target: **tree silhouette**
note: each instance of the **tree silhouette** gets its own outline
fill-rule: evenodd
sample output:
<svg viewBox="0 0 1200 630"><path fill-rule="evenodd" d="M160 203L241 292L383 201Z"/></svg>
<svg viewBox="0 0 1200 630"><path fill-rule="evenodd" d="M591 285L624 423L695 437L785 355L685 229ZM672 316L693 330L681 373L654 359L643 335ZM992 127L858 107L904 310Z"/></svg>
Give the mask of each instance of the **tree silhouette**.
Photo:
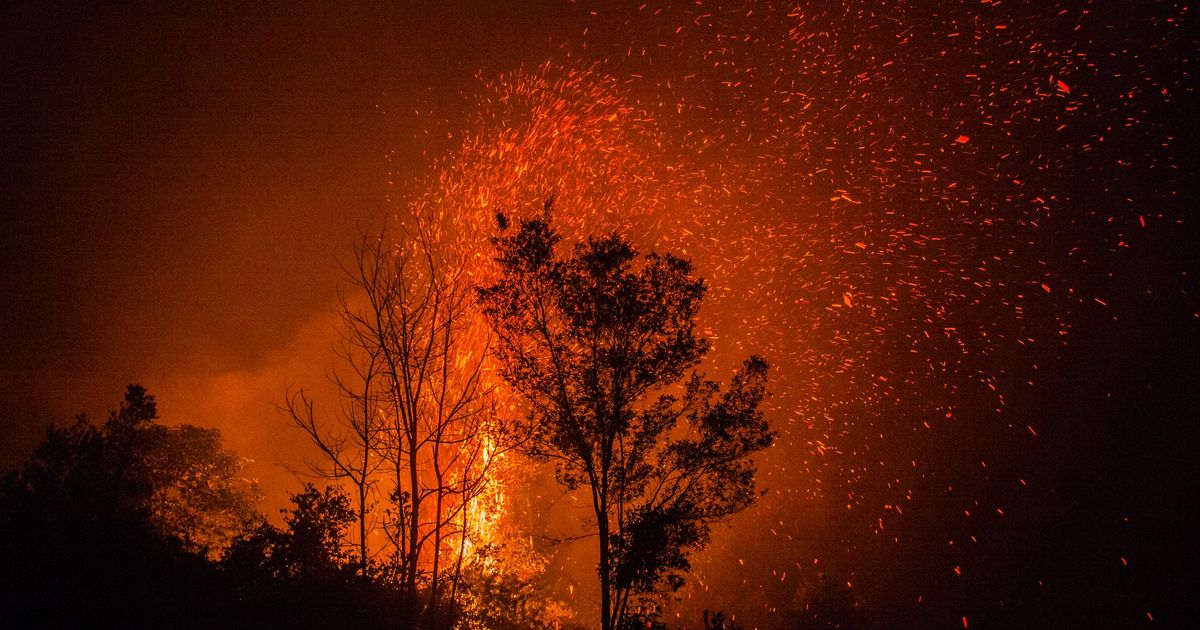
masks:
<svg viewBox="0 0 1200 630"><path fill-rule="evenodd" d="M741 626L735 623L732 619L728 619L722 611L712 612L705 610L702 617L704 630L742 630Z"/></svg>
<svg viewBox="0 0 1200 630"><path fill-rule="evenodd" d="M167 426L158 423L156 399L139 385L129 385L122 403L99 427L83 414L70 427L49 427L46 437L20 475L20 493L25 504L51 518L139 520L161 537L174 539L190 552L216 553L259 519L255 507L260 494L256 484L242 477L243 460L223 447L220 431L187 425Z"/></svg>
<svg viewBox="0 0 1200 630"><path fill-rule="evenodd" d="M250 534L234 542L220 560L221 573L235 595L236 605L234 619L248 627L312 628L351 627L364 630L396 627L396 619L406 619L409 611L398 598L395 584L374 571L364 579L359 570L347 528L357 520L351 499L336 486L317 487L310 483L291 495L292 507L282 510L283 528L264 522Z"/></svg>
<svg viewBox="0 0 1200 630"><path fill-rule="evenodd" d="M769 446L775 438L758 408L765 394L767 364L757 356L746 360L726 391L693 370L710 347L695 331L695 320L706 289L703 281L693 276L690 262L670 255L650 254L640 261L634 245L616 235L588 238L564 258L556 253L560 238L549 222L551 203L547 202L543 218L522 221L515 231L504 230L507 220L498 216L502 234L495 239L499 276L495 283L479 290L480 300L495 332L505 379L531 406L526 428L533 437L525 447L532 455L556 461L557 480L569 489L585 487L590 493L598 539L602 629L612 630L637 613L633 606L652 604L655 595L679 589L689 565L689 553L705 545L710 525L750 505L756 497L752 454Z"/></svg>
<svg viewBox="0 0 1200 630"><path fill-rule="evenodd" d="M786 607L791 617L786 630L854 630L868 626L866 618L854 593L846 580L821 573L813 579L803 580L800 587Z"/></svg>
<svg viewBox="0 0 1200 630"><path fill-rule="evenodd" d="M283 511L286 529L281 530L265 522L250 535L235 542L222 560L227 568L247 573L258 572L275 582L315 582L345 579L353 571L344 541L344 529L357 518L349 500L340 490L328 486L320 490L311 484L305 484L302 490L292 495L293 508Z"/></svg>
<svg viewBox="0 0 1200 630"><path fill-rule="evenodd" d="M9 473L0 487L0 592L8 601L0 605L12 627L80 626L109 627L175 627L182 619L191 623L220 613L221 589L209 559L261 518L254 509L259 494L256 485L242 477L242 460L223 447L218 431L185 425L173 427L159 424L155 399L138 385L130 385L120 406L100 425L83 415L66 427L49 427L46 438L22 470Z"/></svg>
<svg viewBox="0 0 1200 630"><path fill-rule="evenodd" d="M424 610L429 626L437 626L447 590L452 615L465 553L471 503L487 489L488 471L505 446L490 436L490 385L485 381L486 331L475 315L472 288L462 266L462 253L437 241L430 226L415 220L395 231L363 232L355 243L352 257L341 265L347 284L341 298L340 371L332 375L341 397L340 413L319 415L305 390L292 391L281 410L321 451L324 459L310 465L320 476L352 484L357 505L359 555L364 577L370 558L366 537L381 522L392 561L390 571L396 576L414 615ZM383 501L376 500L379 483L391 486Z"/></svg>

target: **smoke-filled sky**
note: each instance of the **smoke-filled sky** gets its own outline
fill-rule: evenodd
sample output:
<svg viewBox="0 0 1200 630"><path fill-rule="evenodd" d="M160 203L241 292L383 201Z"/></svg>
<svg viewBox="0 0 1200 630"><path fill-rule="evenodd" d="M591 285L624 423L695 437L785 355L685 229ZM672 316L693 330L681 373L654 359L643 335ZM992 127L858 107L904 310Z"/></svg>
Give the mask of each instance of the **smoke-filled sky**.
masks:
<svg viewBox="0 0 1200 630"><path fill-rule="evenodd" d="M7 7L0 9L3 129L0 244L0 457L10 466L26 457L47 423L112 406L126 383L139 381L158 396L164 420L219 427L280 504L306 451L274 410L288 384L319 386L331 365L336 265L360 226L410 208L439 214L483 249L495 210L522 214L555 194L557 219L569 237L617 228L643 245L691 256L712 287L701 324L717 348L705 369L723 376L747 353L762 353L775 367L770 415L782 438L759 465L766 494L756 507L718 529L676 611L725 608L762 627L778 627L786 603L822 573L847 583L878 620L900 626L1062 623L1179 623L1189 573L1180 553L1196 470L1187 436L1198 401L1194 134L1186 123L1195 103L1196 18L1184 3L897 3L612 3L608 2L409 3L371 8L192 6Z"/></svg>

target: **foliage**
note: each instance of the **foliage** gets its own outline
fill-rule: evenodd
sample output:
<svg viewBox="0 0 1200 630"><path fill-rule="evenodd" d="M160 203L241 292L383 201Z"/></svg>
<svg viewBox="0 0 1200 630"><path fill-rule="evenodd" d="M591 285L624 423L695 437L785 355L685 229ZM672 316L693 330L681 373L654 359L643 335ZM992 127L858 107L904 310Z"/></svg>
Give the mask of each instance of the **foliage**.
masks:
<svg viewBox="0 0 1200 630"><path fill-rule="evenodd" d="M157 424L157 401L139 385L130 385L120 406L99 427L83 414L67 427L49 427L45 441L36 449L34 456L16 480L15 492L6 493L7 500L23 504L31 517L46 518L65 523L109 519L142 521L157 535L177 540L188 552L218 553L230 540L258 520L255 506L260 494L257 485L241 476L243 460L223 447L220 431L187 425L173 427Z"/></svg>
<svg viewBox="0 0 1200 630"><path fill-rule="evenodd" d="M79 627L161 628L392 628L417 615L405 594L404 577L389 564L359 565L346 529L358 519L352 500L336 488L307 484L292 496L292 507L283 511L282 526L271 525L253 510L257 489L238 475L242 460L222 447L218 432L189 426L168 427L158 424L156 401L139 386L129 386L124 402L100 425L82 416L69 426L52 428L25 467L0 476L0 625L6 628ZM475 601L474 592L495 594L478 599L491 608L476 616L490 621L507 618L507 607L530 593L529 586L507 575L487 584L472 577L473 593L458 592L460 602ZM420 628L450 628L457 606L446 606L446 617L420 619ZM454 596L443 592L442 600L449 603Z"/></svg>
<svg viewBox="0 0 1200 630"><path fill-rule="evenodd" d="M389 571L398 578L413 611L423 609L429 624L438 625L446 589L452 595L459 584L472 503L489 491L489 471L504 449L488 427L491 386L482 367L487 353L485 334L473 310L471 287L461 265L461 253L437 239L431 227L414 219L397 232L362 232L348 261L342 263L346 284L341 294L339 366L331 375L339 393L340 408L318 414L305 390L292 391L281 410L320 450L323 458L309 465L319 476L351 485L358 521L357 554L364 577L372 554L390 559ZM382 533L373 549L368 543L371 533Z"/></svg>
<svg viewBox="0 0 1200 630"><path fill-rule="evenodd" d="M256 627L307 628L352 627L363 629L394 627L396 618L404 618L407 610L399 600L397 584L375 566L360 570L347 542L346 528L357 519L349 497L334 487L317 488L306 483L302 489L291 496L292 508L282 510L284 525L282 529L265 522L229 547L220 562L221 575L235 595L236 607L233 618Z"/></svg>
<svg viewBox="0 0 1200 630"><path fill-rule="evenodd" d="M122 403L100 426L81 415L70 426L49 428L46 438L23 469L6 474L0 487L0 591L7 600L0 605L9 628L26 626L158 627L195 625L221 613L224 590L208 559L259 518L253 509L259 495L256 486L240 476L242 461L222 446L218 431L187 426L169 427L157 423L157 402L140 386L130 385Z"/></svg>
<svg viewBox="0 0 1200 630"><path fill-rule="evenodd" d="M693 371L710 346L696 331L696 317L706 290L703 280L693 277L690 262L670 255L650 254L641 262L633 245L616 234L590 238L576 245L568 257L558 256L559 235L549 224L550 202L542 218L522 221L514 233L504 229L495 240L499 276L493 285L479 289L479 298L494 329L505 380L530 404L530 415L517 430L530 436L524 447L530 454L555 461L558 481L569 489L586 488L591 496L600 551L601 626L616 628L637 602L680 588L690 566L689 554L705 544L711 524L749 506L756 497L752 454L769 446L775 438L758 407L765 395L767 364L757 356L747 359L724 393L719 384Z"/></svg>
<svg viewBox="0 0 1200 630"><path fill-rule="evenodd" d="M235 542L224 556L223 563L227 569L277 582L347 580L347 572L352 572L349 555L344 544L344 529L357 518L348 498L336 488L329 487L319 490L311 484L305 484L301 491L292 495L293 509L283 511L286 529L282 530L264 522L249 535Z"/></svg>
<svg viewBox="0 0 1200 630"><path fill-rule="evenodd" d="M741 626L737 624L731 619L727 618L723 612L719 612L711 613L706 610L703 615L704 630L742 630Z"/></svg>
<svg viewBox="0 0 1200 630"><path fill-rule="evenodd" d="M567 628L570 613L564 604L555 600L534 582L520 577L513 572L501 556L506 551L498 545L485 545L478 549L463 573L463 604L455 628L487 630L543 630Z"/></svg>
<svg viewBox="0 0 1200 630"><path fill-rule="evenodd" d="M789 605L791 620L788 630L851 630L867 627L867 621L854 592L845 580L821 573L813 580L805 580Z"/></svg>

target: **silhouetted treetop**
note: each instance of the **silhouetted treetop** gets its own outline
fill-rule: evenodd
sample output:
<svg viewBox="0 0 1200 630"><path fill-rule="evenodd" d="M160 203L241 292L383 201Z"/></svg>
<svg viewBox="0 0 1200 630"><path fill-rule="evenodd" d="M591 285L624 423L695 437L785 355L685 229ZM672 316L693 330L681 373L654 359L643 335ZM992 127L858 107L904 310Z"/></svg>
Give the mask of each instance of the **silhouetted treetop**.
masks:
<svg viewBox="0 0 1200 630"><path fill-rule="evenodd" d="M63 427L50 426L46 438L6 492L6 500L20 505L26 518L56 523L64 527L96 520L140 522L161 537L175 539L192 552L217 551L259 519L255 506L260 493L256 484L242 476L243 460L223 446L220 431L188 425L166 426L158 423L156 399L139 385L130 385L122 402L100 426L85 415L78 416L73 424Z"/></svg>
<svg viewBox="0 0 1200 630"><path fill-rule="evenodd" d="M225 615L229 604L219 575L210 561L228 542L262 519L254 509L259 495L256 485L242 476L243 461L223 446L218 430L159 424L156 401L142 386L130 385L121 404L100 424L81 414L71 425L48 428L46 438L23 469L4 475L0 495L0 624L11 628L74 627L232 627L211 621Z"/></svg>
<svg viewBox="0 0 1200 630"><path fill-rule="evenodd" d="M483 309L494 328L503 377L527 402L531 411L520 432L531 436L525 447L530 454L556 461L558 480L569 489L584 487L590 491L600 549L601 626L607 630L643 614L657 594L678 589L690 565L689 554L706 543L710 524L749 506L756 497L752 454L769 446L775 437L758 408L766 393L767 363L751 356L723 393L720 384L692 371L710 347L697 332L696 320L705 292L704 280L695 277L689 261L665 253L640 257L634 245L617 234L590 237L575 245L568 256L559 255L560 236L550 224L549 202L543 217L521 221L515 231L504 229L494 240L499 275L494 283L478 290Z"/></svg>

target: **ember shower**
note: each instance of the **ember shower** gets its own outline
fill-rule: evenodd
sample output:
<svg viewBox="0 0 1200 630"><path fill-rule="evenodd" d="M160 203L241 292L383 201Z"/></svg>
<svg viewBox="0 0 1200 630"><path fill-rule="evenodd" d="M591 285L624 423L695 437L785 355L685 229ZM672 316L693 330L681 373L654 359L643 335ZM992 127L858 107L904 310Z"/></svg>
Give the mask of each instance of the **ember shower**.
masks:
<svg viewBox="0 0 1200 630"><path fill-rule="evenodd" d="M553 197L555 222L569 242L616 229L643 248L688 256L711 287L699 323L714 347L701 369L723 380L748 353L762 354L773 366L768 416L781 437L758 461L764 497L717 530L665 620L694 625L704 609L726 611L747 627L783 628L799 605L825 589L850 595L873 627L971 627L1180 622L1182 564L1174 548L1183 519L1165 509L1189 494L1173 480L1195 478L1181 439L1195 405L1197 333L1194 134L1185 123L1195 104L1196 18L1184 3L1007 2L789 3L761 2L562 2L565 22L546 29L554 51L480 69L457 95L414 87L415 109L373 94L387 118L415 131L416 141L396 133L370 142L399 145L389 164L386 212L392 218L426 220L468 260L469 274L487 279L497 214L530 218ZM578 511L531 468L498 482L504 517L482 525L540 552L538 579L585 620L594 610L594 560L582 544L546 542L572 534ZM301 335L279 354L329 363L324 346ZM271 384L302 377L272 365L254 377ZM286 428L271 418L237 431L269 436ZM246 379L232 371L216 381L236 391ZM505 399L506 413L522 413L516 399ZM504 52L500 40L478 45Z"/></svg>
<svg viewBox="0 0 1200 630"><path fill-rule="evenodd" d="M888 7L646 5L617 11L597 3L581 37L542 65L482 80L467 119L445 123L460 133L419 190L415 211L436 214L471 248L483 249L497 213L535 213L549 196L569 237L616 229L650 248L690 255L713 288L702 320L716 348L707 369L724 371L744 352L761 352L777 367L772 415L785 435L763 462L770 493L706 551L676 613L694 618L702 607L733 609L759 624L779 623L780 602L811 586L814 575L829 572L879 603L947 606L945 590L996 587L970 574L974 563L984 571L1006 532L1006 512L1033 501L1029 484L1045 481L1022 453L1039 451L1042 419L1029 406L1047 371L1056 371L1079 322L1111 317L1112 292L1099 271L1119 262L1149 228L1178 231L1179 130L1155 115L1192 96L1181 72L1165 72L1161 57L1182 53L1185 11L1163 6L1135 22L1161 38L1142 50L1110 32L1112 18L1084 7L1049 6L1034 10L987 2L967 8L904 3ZM993 602L954 595L968 624L972 609L1005 605L1000 593ZM1030 591L1054 578L1048 566L1021 575ZM895 576L925 574L924 583Z"/></svg>

